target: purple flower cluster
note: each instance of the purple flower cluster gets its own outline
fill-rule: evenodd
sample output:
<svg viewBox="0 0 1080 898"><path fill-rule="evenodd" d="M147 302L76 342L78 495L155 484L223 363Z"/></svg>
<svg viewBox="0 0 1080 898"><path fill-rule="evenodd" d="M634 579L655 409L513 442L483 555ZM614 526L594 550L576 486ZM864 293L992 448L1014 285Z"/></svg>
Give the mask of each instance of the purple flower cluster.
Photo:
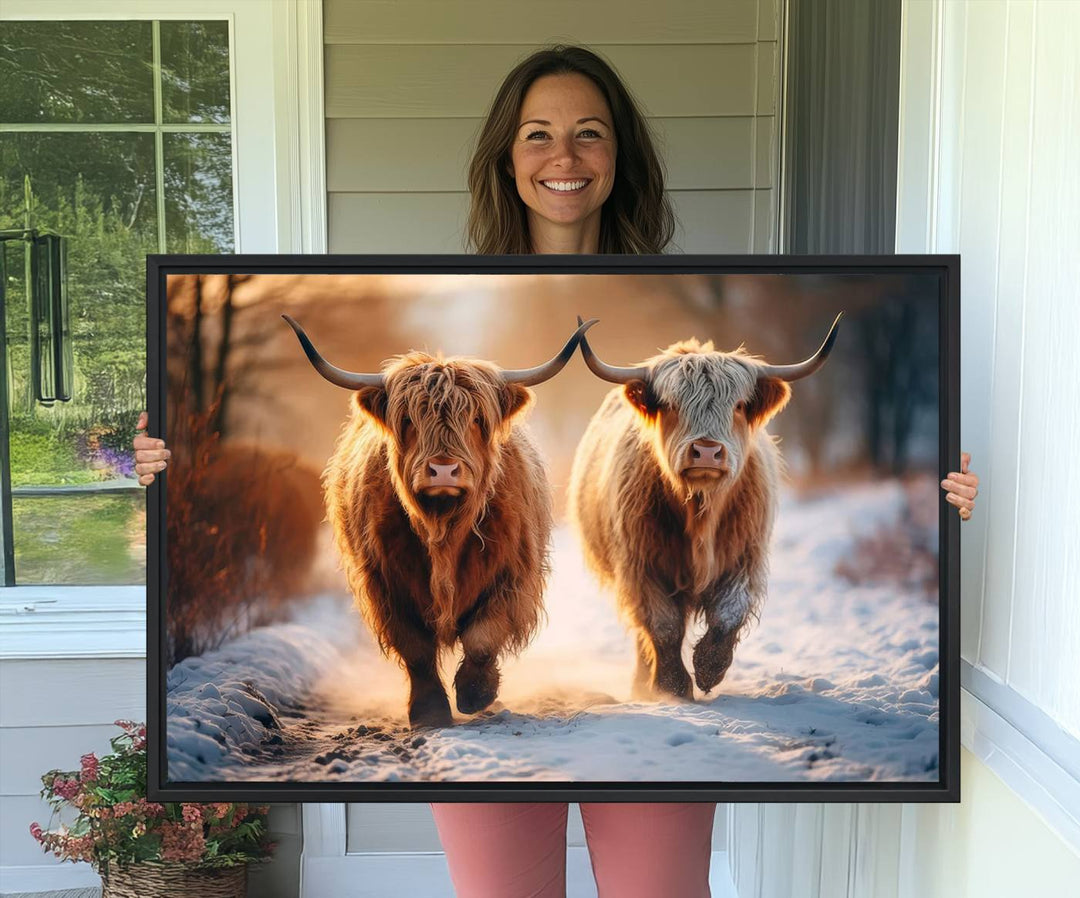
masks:
<svg viewBox="0 0 1080 898"><path fill-rule="evenodd" d="M104 446L95 452L96 458L92 460L109 472L109 479L116 478L135 478L135 471L134 450L119 450Z"/></svg>
<svg viewBox="0 0 1080 898"><path fill-rule="evenodd" d="M122 445L118 448L109 445L108 441L115 442L115 432L102 425L93 425L84 431L74 434L74 447L79 458L92 470L99 472L102 479L108 480L137 477L135 470L134 449L129 445Z"/></svg>

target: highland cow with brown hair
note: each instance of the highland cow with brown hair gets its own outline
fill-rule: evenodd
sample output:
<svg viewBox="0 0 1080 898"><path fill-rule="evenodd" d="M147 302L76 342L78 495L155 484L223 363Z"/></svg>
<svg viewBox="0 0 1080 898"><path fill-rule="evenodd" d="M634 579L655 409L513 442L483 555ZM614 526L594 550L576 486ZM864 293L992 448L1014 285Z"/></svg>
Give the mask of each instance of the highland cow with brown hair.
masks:
<svg viewBox="0 0 1080 898"><path fill-rule="evenodd" d="M569 505L584 545L586 560L603 583L614 587L620 612L634 629L638 646L632 692L637 699L665 695L692 700L694 685L680 655L690 616L702 614L708 629L693 649L694 680L704 693L714 688L726 674L745 624L757 615L766 595L769 547L781 474L782 456L764 426L791 398L788 382L810 375L824 364L835 341L839 316L817 354L797 365L774 366L740 350L726 354L696 340L677 343L636 367L612 367L596 357L584 336L580 342L587 365L599 378L622 385L608 393L579 444L572 468Z"/></svg>
<svg viewBox="0 0 1080 898"><path fill-rule="evenodd" d="M323 476L329 518L356 601L384 654L396 656L410 678L409 719L412 726L446 726L453 723L449 702L437 668L438 654L460 642L463 655L454 679L457 709L467 715L487 708L498 694L501 655L520 652L534 636L542 617L552 517L551 489L539 453L521 420L534 398L529 388L555 376L575 352L581 335L594 321L580 326L557 356L536 368L510 371L483 360L450 358L413 352L394 358L378 374L356 374L339 369L322 359L296 321L283 315L296 332L312 365L328 381L353 391L352 410Z"/></svg>

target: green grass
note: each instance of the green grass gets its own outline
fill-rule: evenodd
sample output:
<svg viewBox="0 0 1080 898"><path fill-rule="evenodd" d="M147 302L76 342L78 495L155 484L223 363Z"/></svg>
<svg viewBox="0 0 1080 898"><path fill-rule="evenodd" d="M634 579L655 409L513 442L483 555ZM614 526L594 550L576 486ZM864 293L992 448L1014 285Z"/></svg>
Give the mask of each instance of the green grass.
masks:
<svg viewBox="0 0 1080 898"><path fill-rule="evenodd" d="M73 446L59 442L56 435L13 430L10 436L12 486L83 484L97 481L100 477L79 461Z"/></svg>
<svg viewBox="0 0 1080 898"><path fill-rule="evenodd" d="M19 584L121 585L145 583L145 490L132 490L131 495L84 495L13 499L13 527L16 577Z"/></svg>

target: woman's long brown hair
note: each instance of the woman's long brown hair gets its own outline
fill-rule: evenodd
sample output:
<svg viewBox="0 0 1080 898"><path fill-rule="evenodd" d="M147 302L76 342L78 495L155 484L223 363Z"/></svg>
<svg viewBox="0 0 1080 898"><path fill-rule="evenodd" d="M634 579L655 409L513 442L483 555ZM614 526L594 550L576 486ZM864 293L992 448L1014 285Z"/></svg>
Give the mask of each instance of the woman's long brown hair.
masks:
<svg viewBox="0 0 1080 898"><path fill-rule="evenodd" d="M674 235L675 219L664 189L664 173L645 118L634 99L610 65L585 47L560 45L535 52L511 70L497 92L483 126L469 167L468 182L471 198L467 229L468 247L479 254L527 254L532 252L525 207L518 194L514 178L509 174L510 148L518 127L519 112L529 87L540 77L553 74L581 74L593 81L606 99L614 121L617 146L614 183L602 210L598 253L606 254L647 254L663 252Z"/></svg>

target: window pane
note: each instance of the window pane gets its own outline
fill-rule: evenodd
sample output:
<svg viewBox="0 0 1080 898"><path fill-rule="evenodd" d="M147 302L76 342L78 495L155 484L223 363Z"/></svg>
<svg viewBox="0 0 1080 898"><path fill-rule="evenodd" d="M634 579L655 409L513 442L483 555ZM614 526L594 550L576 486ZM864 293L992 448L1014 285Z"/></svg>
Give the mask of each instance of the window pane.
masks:
<svg viewBox="0 0 1080 898"><path fill-rule="evenodd" d="M68 237L67 270L74 366L73 401L45 406L33 401L30 365L29 323L23 241L5 242L6 276L5 333L7 337L16 578L19 583L120 584L145 581L145 490L116 491L116 481L135 484L131 445L137 413L146 406L145 255L161 251L159 220L167 220L168 251L229 252L234 247L231 136L227 133L193 134L38 132L0 133L0 229L29 227ZM150 22L6 22L0 40L0 118L29 125L51 122L98 123L154 122L153 26ZM228 123L230 94L227 23L194 23L162 22L163 100L171 121ZM27 489L84 486L77 494L27 495ZM157 139L165 151L164 172L156 170ZM163 197L156 188L159 176L167 183Z"/></svg>
<svg viewBox="0 0 1080 898"><path fill-rule="evenodd" d="M137 413L145 404L145 254L158 250L153 135L104 133L0 133L0 228L22 227L26 220L25 178L29 177L31 225L68 237L68 281L74 368L73 401L46 407L32 400L23 242L6 242L6 327L10 390L11 475L13 487L87 484L134 477L130 448ZM131 496L87 495L15 498L13 504L17 583L137 583L144 576L145 560L127 551L145 499L137 489Z"/></svg>
<svg viewBox="0 0 1080 898"><path fill-rule="evenodd" d="M0 228L21 227L26 224L27 204L24 180L29 176L33 199L31 225L71 236L95 239L103 227L119 239L131 240L153 253L157 237L154 135L150 133L91 132L87 133L1 132L0 137ZM99 263L97 249L89 261Z"/></svg>
<svg viewBox="0 0 1080 898"><path fill-rule="evenodd" d="M145 583L145 491L140 488L121 495L79 495L13 499L13 529L17 578L20 584L120 585Z"/></svg>
<svg viewBox="0 0 1080 898"><path fill-rule="evenodd" d="M0 121L11 123L117 123L154 122L152 48L152 24L148 21L111 21L21 22L5 21L0 32Z"/></svg>
<svg viewBox="0 0 1080 898"><path fill-rule="evenodd" d="M163 21L160 26L162 75L163 121L167 123L228 123L230 119L230 97L228 23L224 21L186 22Z"/></svg>
<svg viewBox="0 0 1080 898"><path fill-rule="evenodd" d="M13 458L12 484L77 483L92 461L78 454L75 440L91 426L117 428L142 406L145 389L145 254L157 251L153 134L0 134L0 228L21 228L27 219L24 183L30 177L30 225L68 237L68 284L75 377L74 401L47 408L32 401L23 242L8 241L6 327L9 359L12 433L47 426L58 442L49 459ZM56 468L59 458L70 459L63 471Z"/></svg>
<svg viewBox="0 0 1080 898"><path fill-rule="evenodd" d="M166 234L166 251L170 253L231 253L234 245L231 136L227 133L164 134Z"/></svg>

